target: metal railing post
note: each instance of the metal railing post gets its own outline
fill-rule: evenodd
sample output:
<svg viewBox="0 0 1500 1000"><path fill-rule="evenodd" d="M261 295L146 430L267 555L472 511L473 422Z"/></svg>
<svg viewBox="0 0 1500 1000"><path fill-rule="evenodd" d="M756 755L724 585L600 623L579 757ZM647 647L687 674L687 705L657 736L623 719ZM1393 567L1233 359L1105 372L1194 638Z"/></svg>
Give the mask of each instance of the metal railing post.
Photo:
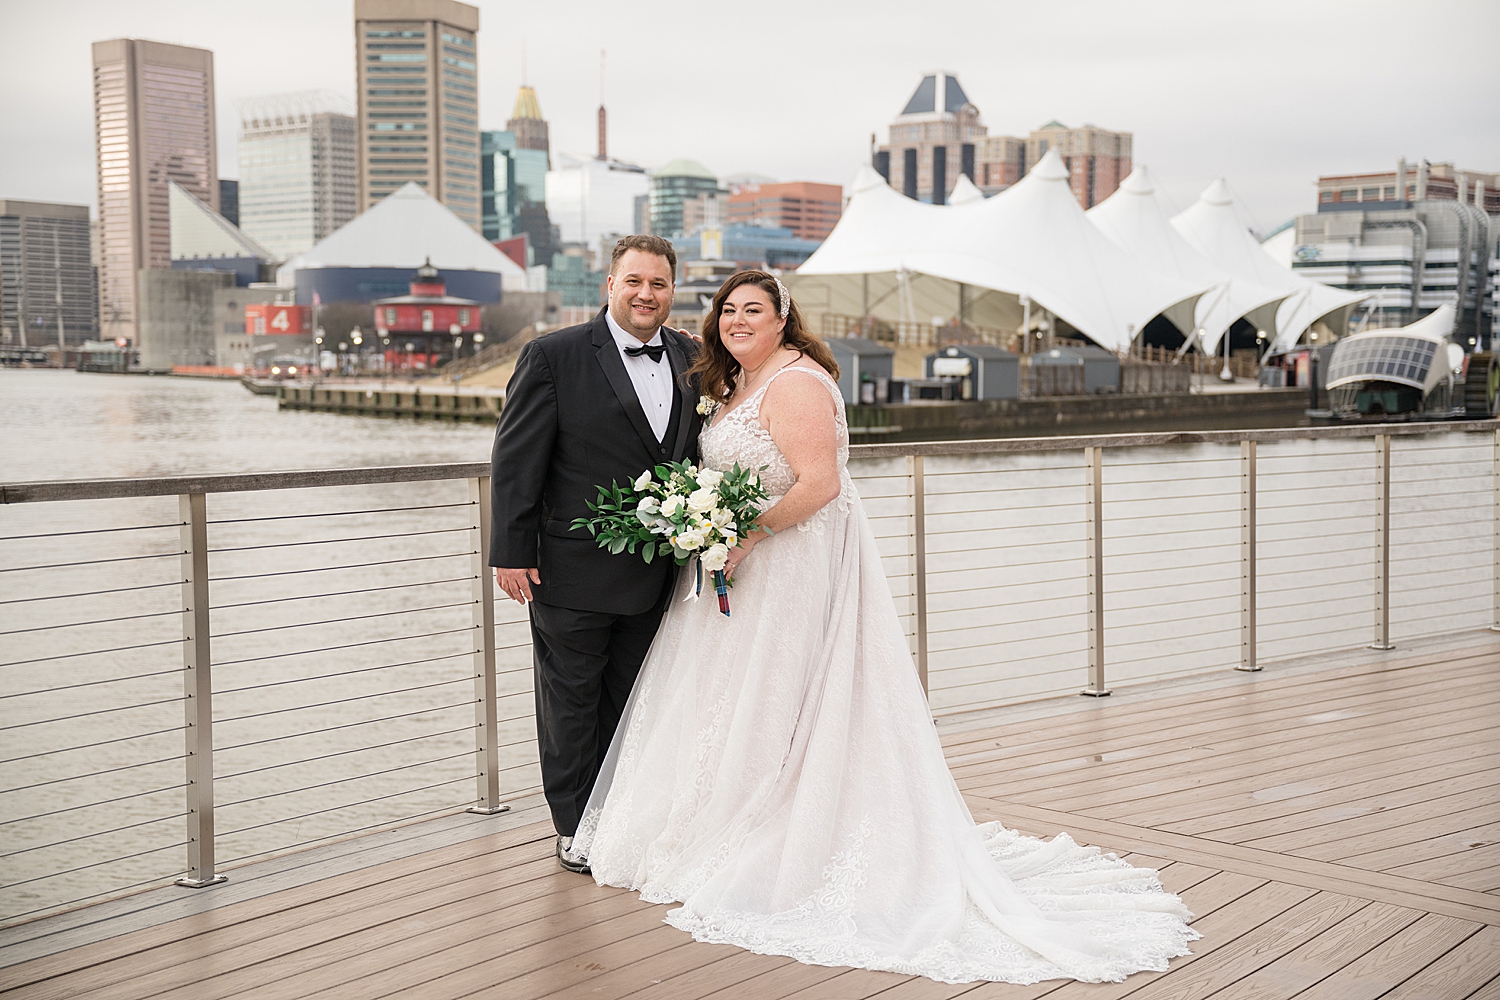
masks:
<svg viewBox="0 0 1500 1000"><path fill-rule="evenodd" d="M494 578L487 564L491 530L490 476L481 476L468 479L469 496L472 510L470 531L473 610L472 614L474 657L476 740L477 804L467 811L488 815L508 811L509 806L500 802L498 747L499 743L494 600Z"/></svg>
<svg viewBox="0 0 1500 1000"><path fill-rule="evenodd" d="M1241 657L1237 670L1256 671L1261 669L1257 661L1257 600L1256 479L1257 443L1252 440L1241 441L1241 571L1242 577L1241 600Z"/></svg>
<svg viewBox="0 0 1500 1000"><path fill-rule="evenodd" d="M209 590L206 495L202 493L179 494L183 617L183 634L186 796L189 875L176 879L178 885L197 889L227 881L226 876L215 873L211 628Z"/></svg>
<svg viewBox="0 0 1500 1000"><path fill-rule="evenodd" d="M928 641L925 518L925 479L924 456L914 454L910 458L913 504L914 577L916 607L915 611L917 646L916 660L919 679L924 692L928 692Z"/></svg>
<svg viewBox="0 0 1500 1000"><path fill-rule="evenodd" d="M1494 433L1492 469L1493 509L1493 534L1492 547L1493 569L1493 623L1490 628L1494 631L1500 631L1500 429Z"/></svg>
<svg viewBox="0 0 1500 1000"><path fill-rule="evenodd" d="M1375 615L1374 638L1369 648L1380 650L1395 649L1389 638L1390 609L1390 435L1380 434L1375 437L1377 460L1377 504L1375 539Z"/></svg>
<svg viewBox="0 0 1500 1000"><path fill-rule="evenodd" d="M1083 696L1102 697L1111 694L1105 683L1104 612L1102 493L1102 447L1086 447L1084 451L1087 474L1087 499L1086 503L1087 535L1089 674L1088 686L1080 692Z"/></svg>

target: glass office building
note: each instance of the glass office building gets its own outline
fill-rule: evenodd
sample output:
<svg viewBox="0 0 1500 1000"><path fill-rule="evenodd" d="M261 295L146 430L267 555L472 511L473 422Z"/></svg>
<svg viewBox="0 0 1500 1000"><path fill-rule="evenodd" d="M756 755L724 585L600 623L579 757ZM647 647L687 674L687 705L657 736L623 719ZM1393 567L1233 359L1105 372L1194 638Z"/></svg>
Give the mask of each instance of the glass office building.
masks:
<svg viewBox="0 0 1500 1000"><path fill-rule="evenodd" d="M306 251L352 219L357 212L358 192L356 121L338 95L314 92L274 96L243 103L239 147L241 228L281 261Z"/></svg>

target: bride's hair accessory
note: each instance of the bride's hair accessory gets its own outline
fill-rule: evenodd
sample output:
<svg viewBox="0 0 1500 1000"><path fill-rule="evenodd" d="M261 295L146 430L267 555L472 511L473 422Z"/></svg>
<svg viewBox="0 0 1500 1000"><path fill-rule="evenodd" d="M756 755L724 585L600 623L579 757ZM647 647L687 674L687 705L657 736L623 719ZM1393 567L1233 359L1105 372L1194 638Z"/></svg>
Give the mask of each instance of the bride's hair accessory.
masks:
<svg viewBox="0 0 1500 1000"><path fill-rule="evenodd" d="M788 290L780 278L773 275L777 290L779 303L779 314L781 319L788 318L791 301L790 295Z"/></svg>

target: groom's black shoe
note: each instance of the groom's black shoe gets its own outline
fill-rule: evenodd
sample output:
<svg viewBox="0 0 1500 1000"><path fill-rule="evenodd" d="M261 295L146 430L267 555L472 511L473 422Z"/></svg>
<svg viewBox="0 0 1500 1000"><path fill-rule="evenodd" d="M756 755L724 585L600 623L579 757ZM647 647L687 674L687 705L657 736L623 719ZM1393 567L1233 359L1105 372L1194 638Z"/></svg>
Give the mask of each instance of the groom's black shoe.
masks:
<svg viewBox="0 0 1500 1000"><path fill-rule="evenodd" d="M591 869L586 858L582 854L574 852L572 848L573 837L559 836L557 839L556 854L561 866L568 871L587 875L591 875Z"/></svg>

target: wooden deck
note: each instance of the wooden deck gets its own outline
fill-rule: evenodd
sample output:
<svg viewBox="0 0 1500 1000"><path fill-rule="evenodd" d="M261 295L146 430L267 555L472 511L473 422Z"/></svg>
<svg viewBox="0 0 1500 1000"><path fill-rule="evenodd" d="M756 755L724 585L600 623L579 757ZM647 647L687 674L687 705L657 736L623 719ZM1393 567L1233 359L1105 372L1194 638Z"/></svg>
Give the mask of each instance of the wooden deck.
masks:
<svg viewBox="0 0 1500 1000"><path fill-rule="evenodd" d="M557 869L545 815L534 800L501 817L462 816L359 839L233 872L229 885L209 890L160 889L0 932L0 987L16 998L257 997L586 998L839 998L1008 1000L1087 998L1269 1000L1286 997L1451 1000L1500 998L1500 637L1486 631L1385 654L1370 653L1115 695L1102 700L1071 699L949 720L942 727L952 766L975 814L1044 836L1061 830L1150 866L1194 909L1203 939L1165 974L1138 974L1122 984L946 985L891 974L818 967L696 942L661 922L664 909Z"/></svg>

